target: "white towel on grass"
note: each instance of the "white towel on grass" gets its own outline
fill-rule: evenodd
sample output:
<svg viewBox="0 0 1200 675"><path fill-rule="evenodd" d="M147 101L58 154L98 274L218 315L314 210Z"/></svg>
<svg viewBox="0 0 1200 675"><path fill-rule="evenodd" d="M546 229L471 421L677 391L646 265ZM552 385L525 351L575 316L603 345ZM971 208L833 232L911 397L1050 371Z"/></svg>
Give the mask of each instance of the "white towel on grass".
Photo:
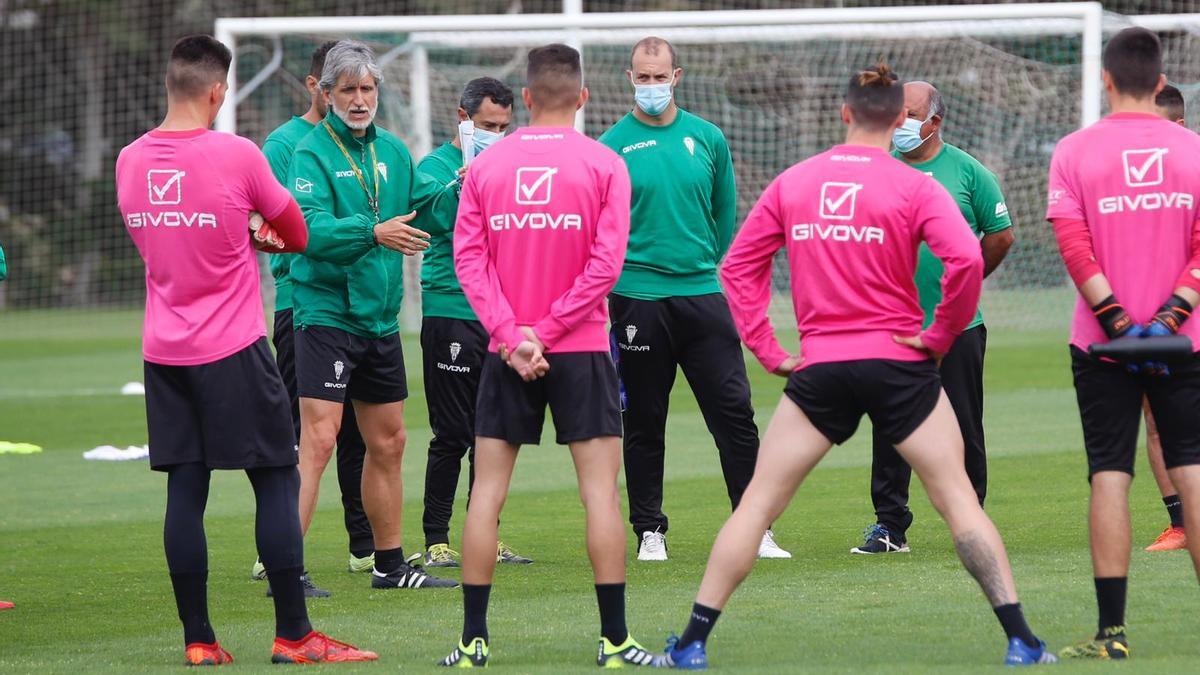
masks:
<svg viewBox="0 0 1200 675"><path fill-rule="evenodd" d="M83 458L89 460L112 461L116 461L139 460L148 458L149 454L148 446L132 446L122 449L109 445L103 445L83 453Z"/></svg>

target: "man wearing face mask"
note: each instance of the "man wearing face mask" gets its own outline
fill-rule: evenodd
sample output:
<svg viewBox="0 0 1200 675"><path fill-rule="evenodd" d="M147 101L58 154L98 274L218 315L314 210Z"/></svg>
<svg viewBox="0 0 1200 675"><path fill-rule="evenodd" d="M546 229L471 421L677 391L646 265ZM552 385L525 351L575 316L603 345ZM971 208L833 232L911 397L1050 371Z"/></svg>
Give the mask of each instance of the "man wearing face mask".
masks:
<svg viewBox="0 0 1200 675"><path fill-rule="evenodd" d="M968 224L981 239L985 278L998 268L1014 241L1012 224L1001 188L994 174L966 152L942 140L941 131L947 108L939 92L930 83L917 81L903 86L907 119L893 136L894 156L937 180L954 198ZM981 505L986 497L987 471L983 425L983 368L987 331L978 308L973 319L940 364L940 378L957 418L964 440L966 469ZM872 496L877 522L865 530L863 545L851 549L852 554L871 554L909 552L906 533L914 518L907 505L912 470L889 442L877 432L873 435ZM933 323L935 309L942 298L943 266L926 245L921 245L915 279L919 300L924 312L924 327Z"/></svg>
<svg viewBox="0 0 1200 675"><path fill-rule="evenodd" d="M303 211L309 230L308 248L292 264L297 385L300 398L301 432L299 445L301 526L307 532L315 509L322 474L333 452L348 398L352 404L367 450L362 472L362 498L373 534L375 555L372 588L422 588L458 586L456 582L432 577L406 563L401 546L402 460L406 438L402 412L408 393L397 318L401 303L404 257L428 249L429 234L415 227L455 218L458 192L419 173L402 141L375 124L382 73L369 46L347 39L328 51L319 84L330 109L325 118L298 144L287 182Z"/></svg>
<svg viewBox="0 0 1200 675"><path fill-rule="evenodd" d="M474 414L481 367L487 353L488 336L468 302L455 273L453 255L454 218L429 225L430 247L423 254L421 272L423 317L421 339L425 391L431 432L426 469L423 526L426 550L423 556L426 567L460 567L459 554L450 547L448 532L463 456L469 457L470 486L474 481ZM470 120L474 123L474 154L478 155L503 136L512 123L514 95L509 87L494 78L482 77L470 81L463 90L457 112L458 122ZM453 139L436 148L419 163L418 171L444 184L454 183L464 162L460 138L456 133ZM534 561L521 556L501 542L497 545L499 562L528 564Z"/></svg>
<svg viewBox="0 0 1200 675"><path fill-rule="evenodd" d="M681 366L716 443L731 505L736 508L754 470L759 443L744 360L737 332L717 278L717 267L732 240L736 222L736 186L729 148L720 128L676 106L673 93L682 76L673 46L661 38L647 37L635 45L627 73L634 90L635 108L598 139L625 159L633 186L629 247L622 274L610 298L613 337L619 351L620 367L626 393L624 454L631 523L640 542L638 560L666 561L668 519L662 510L666 420L670 393ZM788 558L769 530L762 539L759 557Z"/></svg>

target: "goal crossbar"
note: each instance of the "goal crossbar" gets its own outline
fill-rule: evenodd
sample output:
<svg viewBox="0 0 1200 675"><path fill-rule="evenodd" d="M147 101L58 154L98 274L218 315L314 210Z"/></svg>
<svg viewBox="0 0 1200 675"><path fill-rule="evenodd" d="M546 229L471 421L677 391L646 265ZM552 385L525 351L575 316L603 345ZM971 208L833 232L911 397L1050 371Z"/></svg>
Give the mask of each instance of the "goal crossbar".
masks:
<svg viewBox="0 0 1200 675"><path fill-rule="evenodd" d="M754 10L480 15L218 18L215 25L215 36L235 50L238 37L307 33L323 34L404 33L420 53L427 46L517 46L559 40L575 45L632 43L651 30L670 39L710 39L723 42L751 38L790 41L840 37L895 38L918 35L924 36L1077 34L1081 36L1081 126L1097 121L1100 115L1100 56L1103 28L1103 10L1099 2L1070 2L973 5ZM236 105L222 107L215 124L218 131L236 131ZM412 82L423 85L422 53L413 60ZM237 100L236 62L229 75L232 100Z"/></svg>

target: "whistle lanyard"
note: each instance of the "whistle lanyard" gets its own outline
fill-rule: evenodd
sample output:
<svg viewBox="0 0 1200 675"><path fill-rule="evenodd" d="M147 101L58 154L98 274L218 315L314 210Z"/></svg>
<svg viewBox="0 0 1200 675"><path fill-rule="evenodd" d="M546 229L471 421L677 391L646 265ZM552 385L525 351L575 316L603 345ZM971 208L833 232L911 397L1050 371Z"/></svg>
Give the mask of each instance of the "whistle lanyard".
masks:
<svg viewBox="0 0 1200 675"><path fill-rule="evenodd" d="M374 196L368 187L362 172L327 120L323 125L334 142L344 155L367 198L368 204L378 221L380 214L379 191L379 169L373 143L368 145L373 169L374 185Z"/></svg>

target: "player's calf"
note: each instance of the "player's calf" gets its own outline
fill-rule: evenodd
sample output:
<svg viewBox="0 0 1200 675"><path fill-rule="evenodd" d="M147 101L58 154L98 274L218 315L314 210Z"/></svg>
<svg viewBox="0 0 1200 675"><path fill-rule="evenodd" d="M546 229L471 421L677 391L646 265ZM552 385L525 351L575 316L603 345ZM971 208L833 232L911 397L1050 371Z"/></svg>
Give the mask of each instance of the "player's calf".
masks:
<svg viewBox="0 0 1200 675"><path fill-rule="evenodd" d="M1028 626L1018 599L1003 541L992 522L984 512L966 474L962 459L962 442L955 416L944 393L940 393L938 401L929 415L897 448L918 474L928 493L932 503L946 522L954 539L956 551L963 565L975 579L987 598L1009 641L1009 647L1005 660L1006 665L1033 665L1052 662L1054 658Z"/></svg>

